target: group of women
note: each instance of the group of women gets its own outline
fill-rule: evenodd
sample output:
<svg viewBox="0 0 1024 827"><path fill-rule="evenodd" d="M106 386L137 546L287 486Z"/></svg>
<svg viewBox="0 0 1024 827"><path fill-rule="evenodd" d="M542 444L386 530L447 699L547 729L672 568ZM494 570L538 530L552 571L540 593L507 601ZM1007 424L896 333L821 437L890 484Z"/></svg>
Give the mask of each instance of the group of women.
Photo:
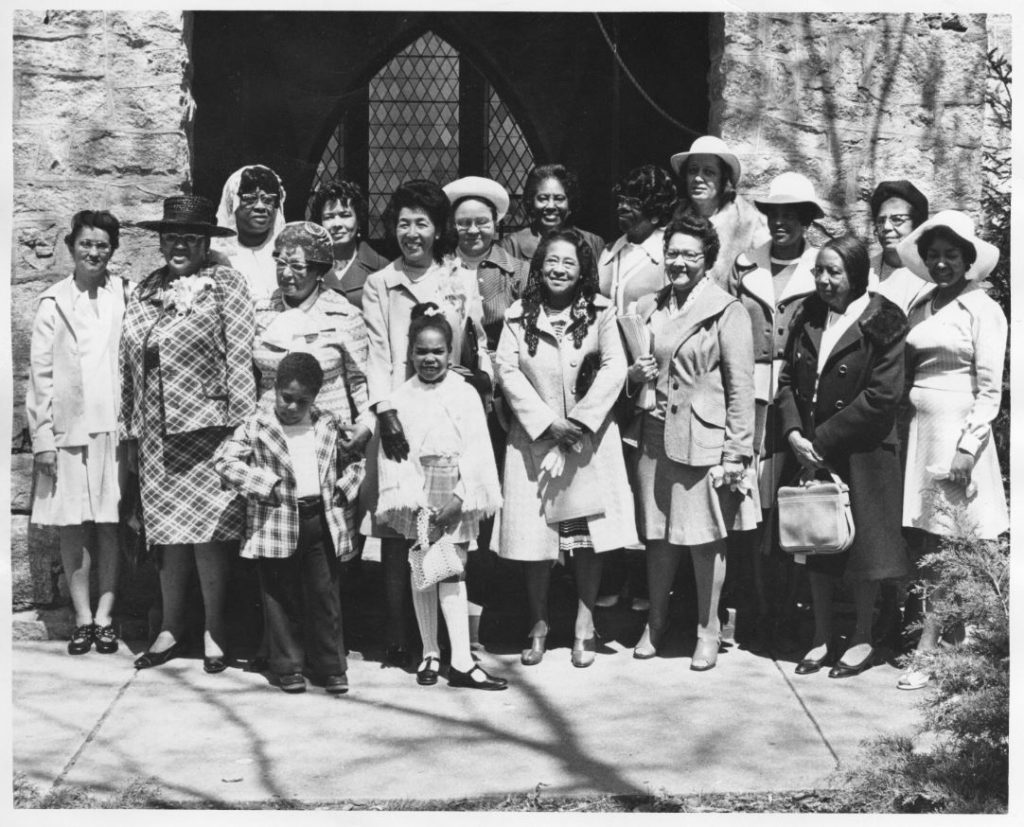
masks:
<svg viewBox="0 0 1024 827"><path fill-rule="evenodd" d="M33 520L60 527L61 552L77 618L69 652L112 651L119 489L125 473L138 472L146 536L156 555L162 601L161 629L135 666L157 666L179 653L185 629L185 587L195 566L205 609L204 667L212 673L226 668L224 604L228 565L244 529L244 501L220 485L212 460L222 444L273 389L276 365L291 351L313 353L326 376L316 404L338 422L347 463L359 457L360 494L347 503L351 541L335 551L344 559L358 553L357 532L381 539L388 660L411 665L410 605L422 638L419 683L434 684L440 667L436 612L452 589L409 589L409 535L382 518L380 475L421 449L433 426L400 390L414 373L412 309L432 305L447 321L450 370L481 399L489 428L471 449L499 470L503 503L494 526L483 523L481 544L522 565L530 626L521 664L534 666L546 656L552 566L571 561L578 597L570 662L585 668L596 660L595 605L608 552L644 548L649 617L633 657L651 659L664 649L674 577L687 550L696 583L695 672L715 667L722 637L719 607L728 548L750 556L756 573L775 549L769 518L777 489L802 473L835 472L849 485L857 538L847 553L805 559L816 624L799 675L831 665L830 677L855 676L873 663L872 622L880 585L913 576L912 554L935 549L938 539L965 529L990 540L1008 529L1007 506L990 426L999 408L1008 323L984 286L999 257L963 213L947 210L928 217L928 201L910 181L882 181L869 202L879 255L853 234L813 247L807 230L824 212L809 178L784 171L752 203L740 195L741 162L720 138L706 136L670 159L671 173L653 164L631 171L612 190L621 237L611 243L575 226L580 191L575 176L560 163L533 168L523 191L529 226L500 237L510 195L496 180L470 176L448 184L411 180L394 191L382 220L400 255L388 263L365 241L367 204L359 186L335 181L314 194L310 221L284 223L284 187L272 169L246 166L229 177L219 207L198 195L167 198L162 219L134 222L157 233L165 265L131 285L105 269L118 244L119 222L106 211L77 213L66 241L75 270L40 296L32 341L32 378L27 405L38 475ZM841 653L832 628L833 593L842 580L854 596L857 627ZM485 591L469 554L467 621L474 642ZM919 648L937 647L943 632L926 614ZM90 600L89 569L96 558L101 592L94 611ZM928 675L907 670L898 684L908 690L926 685ZM472 686L501 689L504 682L486 675Z"/></svg>

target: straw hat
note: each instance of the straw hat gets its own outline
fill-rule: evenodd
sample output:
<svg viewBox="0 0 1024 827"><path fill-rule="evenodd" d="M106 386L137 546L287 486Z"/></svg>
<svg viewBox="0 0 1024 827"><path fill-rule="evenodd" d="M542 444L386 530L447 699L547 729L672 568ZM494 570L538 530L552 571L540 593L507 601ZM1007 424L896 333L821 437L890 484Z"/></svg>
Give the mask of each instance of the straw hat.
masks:
<svg viewBox="0 0 1024 827"><path fill-rule="evenodd" d="M691 146L689 151L677 153L671 156L670 161L673 170L677 176L681 175L683 167L690 156L696 154L705 154L718 156L729 166L733 174L733 184L738 185L741 173L741 165L736 155L730 151L729 147L721 138L709 135L697 138Z"/></svg>
<svg viewBox="0 0 1024 827"><path fill-rule="evenodd" d="M442 188L453 206L461 199L468 197L485 199L494 205L497 213L496 221L500 222L508 212L510 200L507 190L494 180L478 176L467 176L451 182Z"/></svg>
<svg viewBox="0 0 1024 827"><path fill-rule="evenodd" d="M924 233L939 227L945 228L972 246L976 253L976 259L964 275L967 281L981 281L987 278L998 263L999 249L990 243L979 238L976 234L974 223L967 214L954 210L942 210L920 225L897 245L897 252L903 265L909 268L912 272L930 283L935 283L917 248L917 243Z"/></svg>
<svg viewBox="0 0 1024 827"><path fill-rule="evenodd" d="M809 178L799 173L793 172L785 172L775 177L770 183L767 197L754 200L754 204L761 212L765 212L766 207L778 205L808 204L814 207L816 211L815 219L824 217L824 211L816 195L813 184Z"/></svg>
<svg viewBox="0 0 1024 827"><path fill-rule="evenodd" d="M148 220L134 222L137 227L158 232L175 231L191 231L205 234L212 237L226 237L236 235L235 231L226 227L218 226L215 216L217 206L211 201L201 196L191 195L167 197L163 203L163 218L159 220Z"/></svg>

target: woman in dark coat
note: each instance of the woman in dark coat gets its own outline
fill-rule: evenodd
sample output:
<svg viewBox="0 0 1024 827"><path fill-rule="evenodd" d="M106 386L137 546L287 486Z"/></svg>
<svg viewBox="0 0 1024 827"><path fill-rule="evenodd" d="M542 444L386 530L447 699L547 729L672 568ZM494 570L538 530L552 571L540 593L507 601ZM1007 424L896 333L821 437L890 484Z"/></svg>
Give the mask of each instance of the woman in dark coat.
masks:
<svg viewBox="0 0 1024 827"><path fill-rule="evenodd" d="M856 609L856 628L845 653L830 671L829 677L848 677L862 672L872 664L871 619L881 580L906 576L910 570L901 533L901 503L894 493L902 489L896 430L896 412L904 387L904 343L908 327L904 313L884 296L867 294L869 258L865 245L851 235L828 241L820 250L814 270L816 295L808 296L795 317L776 399L782 430L799 464L806 469L830 467L849 485L856 535L852 548L843 554L807 557L815 620L814 645L797 667L797 674L816 673L831 655L832 596L835 578L841 577L852 585Z"/></svg>

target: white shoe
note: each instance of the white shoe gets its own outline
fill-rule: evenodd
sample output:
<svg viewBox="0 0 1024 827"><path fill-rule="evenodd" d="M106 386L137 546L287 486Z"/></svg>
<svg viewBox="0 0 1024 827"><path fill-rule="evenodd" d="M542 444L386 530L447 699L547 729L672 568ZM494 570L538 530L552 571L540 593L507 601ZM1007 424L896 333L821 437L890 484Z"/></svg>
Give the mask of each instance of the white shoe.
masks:
<svg viewBox="0 0 1024 827"><path fill-rule="evenodd" d="M930 682L931 678L929 674L919 670L909 669L901 675L897 682L897 687L902 690L917 690L922 689Z"/></svg>
<svg viewBox="0 0 1024 827"><path fill-rule="evenodd" d="M632 601L630 607L631 610L635 612L647 612L650 608L650 602L648 599L636 597Z"/></svg>

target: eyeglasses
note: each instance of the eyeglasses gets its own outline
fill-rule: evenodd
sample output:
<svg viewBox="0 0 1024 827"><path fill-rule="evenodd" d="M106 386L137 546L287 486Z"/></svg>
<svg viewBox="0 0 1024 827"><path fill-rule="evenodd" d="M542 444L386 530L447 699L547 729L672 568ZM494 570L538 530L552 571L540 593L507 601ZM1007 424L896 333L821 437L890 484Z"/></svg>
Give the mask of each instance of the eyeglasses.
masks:
<svg viewBox="0 0 1024 827"><path fill-rule="evenodd" d="M665 258L668 259L682 258L686 263L696 263L704 259L704 252L686 251L676 251L670 250L665 252Z"/></svg>
<svg viewBox="0 0 1024 827"><path fill-rule="evenodd" d="M907 214L894 214L890 215L883 215L879 216L874 219L874 226L880 229L884 227L887 222L891 224L895 228L901 227L911 220L911 216Z"/></svg>
<svg viewBox="0 0 1024 827"><path fill-rule="evenodd" d="M276 208L279 200L279 196L275 194L267 194L262 192L239 194L239 203L247 208L251 208L257 205L257 203L264 205L270 208Z"/></svg>
<svg viewBox="0 0 1024 827"><path fill-rule="evenodd" d="M639 198L622 195L618 195L616 198L616 204L621 205L633 210L640 210L642 203Z"/></svg>
<svg viewBox="0 0 1024 827"><path fill-rule="evenodd" d="M282 272L286 269L290 270L295 275L300 277L306 274L309 265L289 262L281 259L275 259L275 263L277 271Z"/></svg>
<svg viewBox="0 0 1024 827"><path fill-rule="evenodd" d="M488 218L481 218L470 221L466 220L455 221L455 227L459 230L466 231L474 227L479 229L483 229L493 225L493 221Z"/></svg>
<svg viewBox="0 0 1024 827"><path fill-rule="evenodd" d="M190 247L198 244L207 237L203 234L191 233L163 233L162 236L163 241L173 246L180 244L184 244Z"/></svg>
<svg viewBox="0 0 1024 827"><path fill-rule="evenodd" d="M110 253L112 248L110 244L106 242L97 242L86 240L80 240L76 242L76 246L85 251L92 250L102 254Z"/></svg>

